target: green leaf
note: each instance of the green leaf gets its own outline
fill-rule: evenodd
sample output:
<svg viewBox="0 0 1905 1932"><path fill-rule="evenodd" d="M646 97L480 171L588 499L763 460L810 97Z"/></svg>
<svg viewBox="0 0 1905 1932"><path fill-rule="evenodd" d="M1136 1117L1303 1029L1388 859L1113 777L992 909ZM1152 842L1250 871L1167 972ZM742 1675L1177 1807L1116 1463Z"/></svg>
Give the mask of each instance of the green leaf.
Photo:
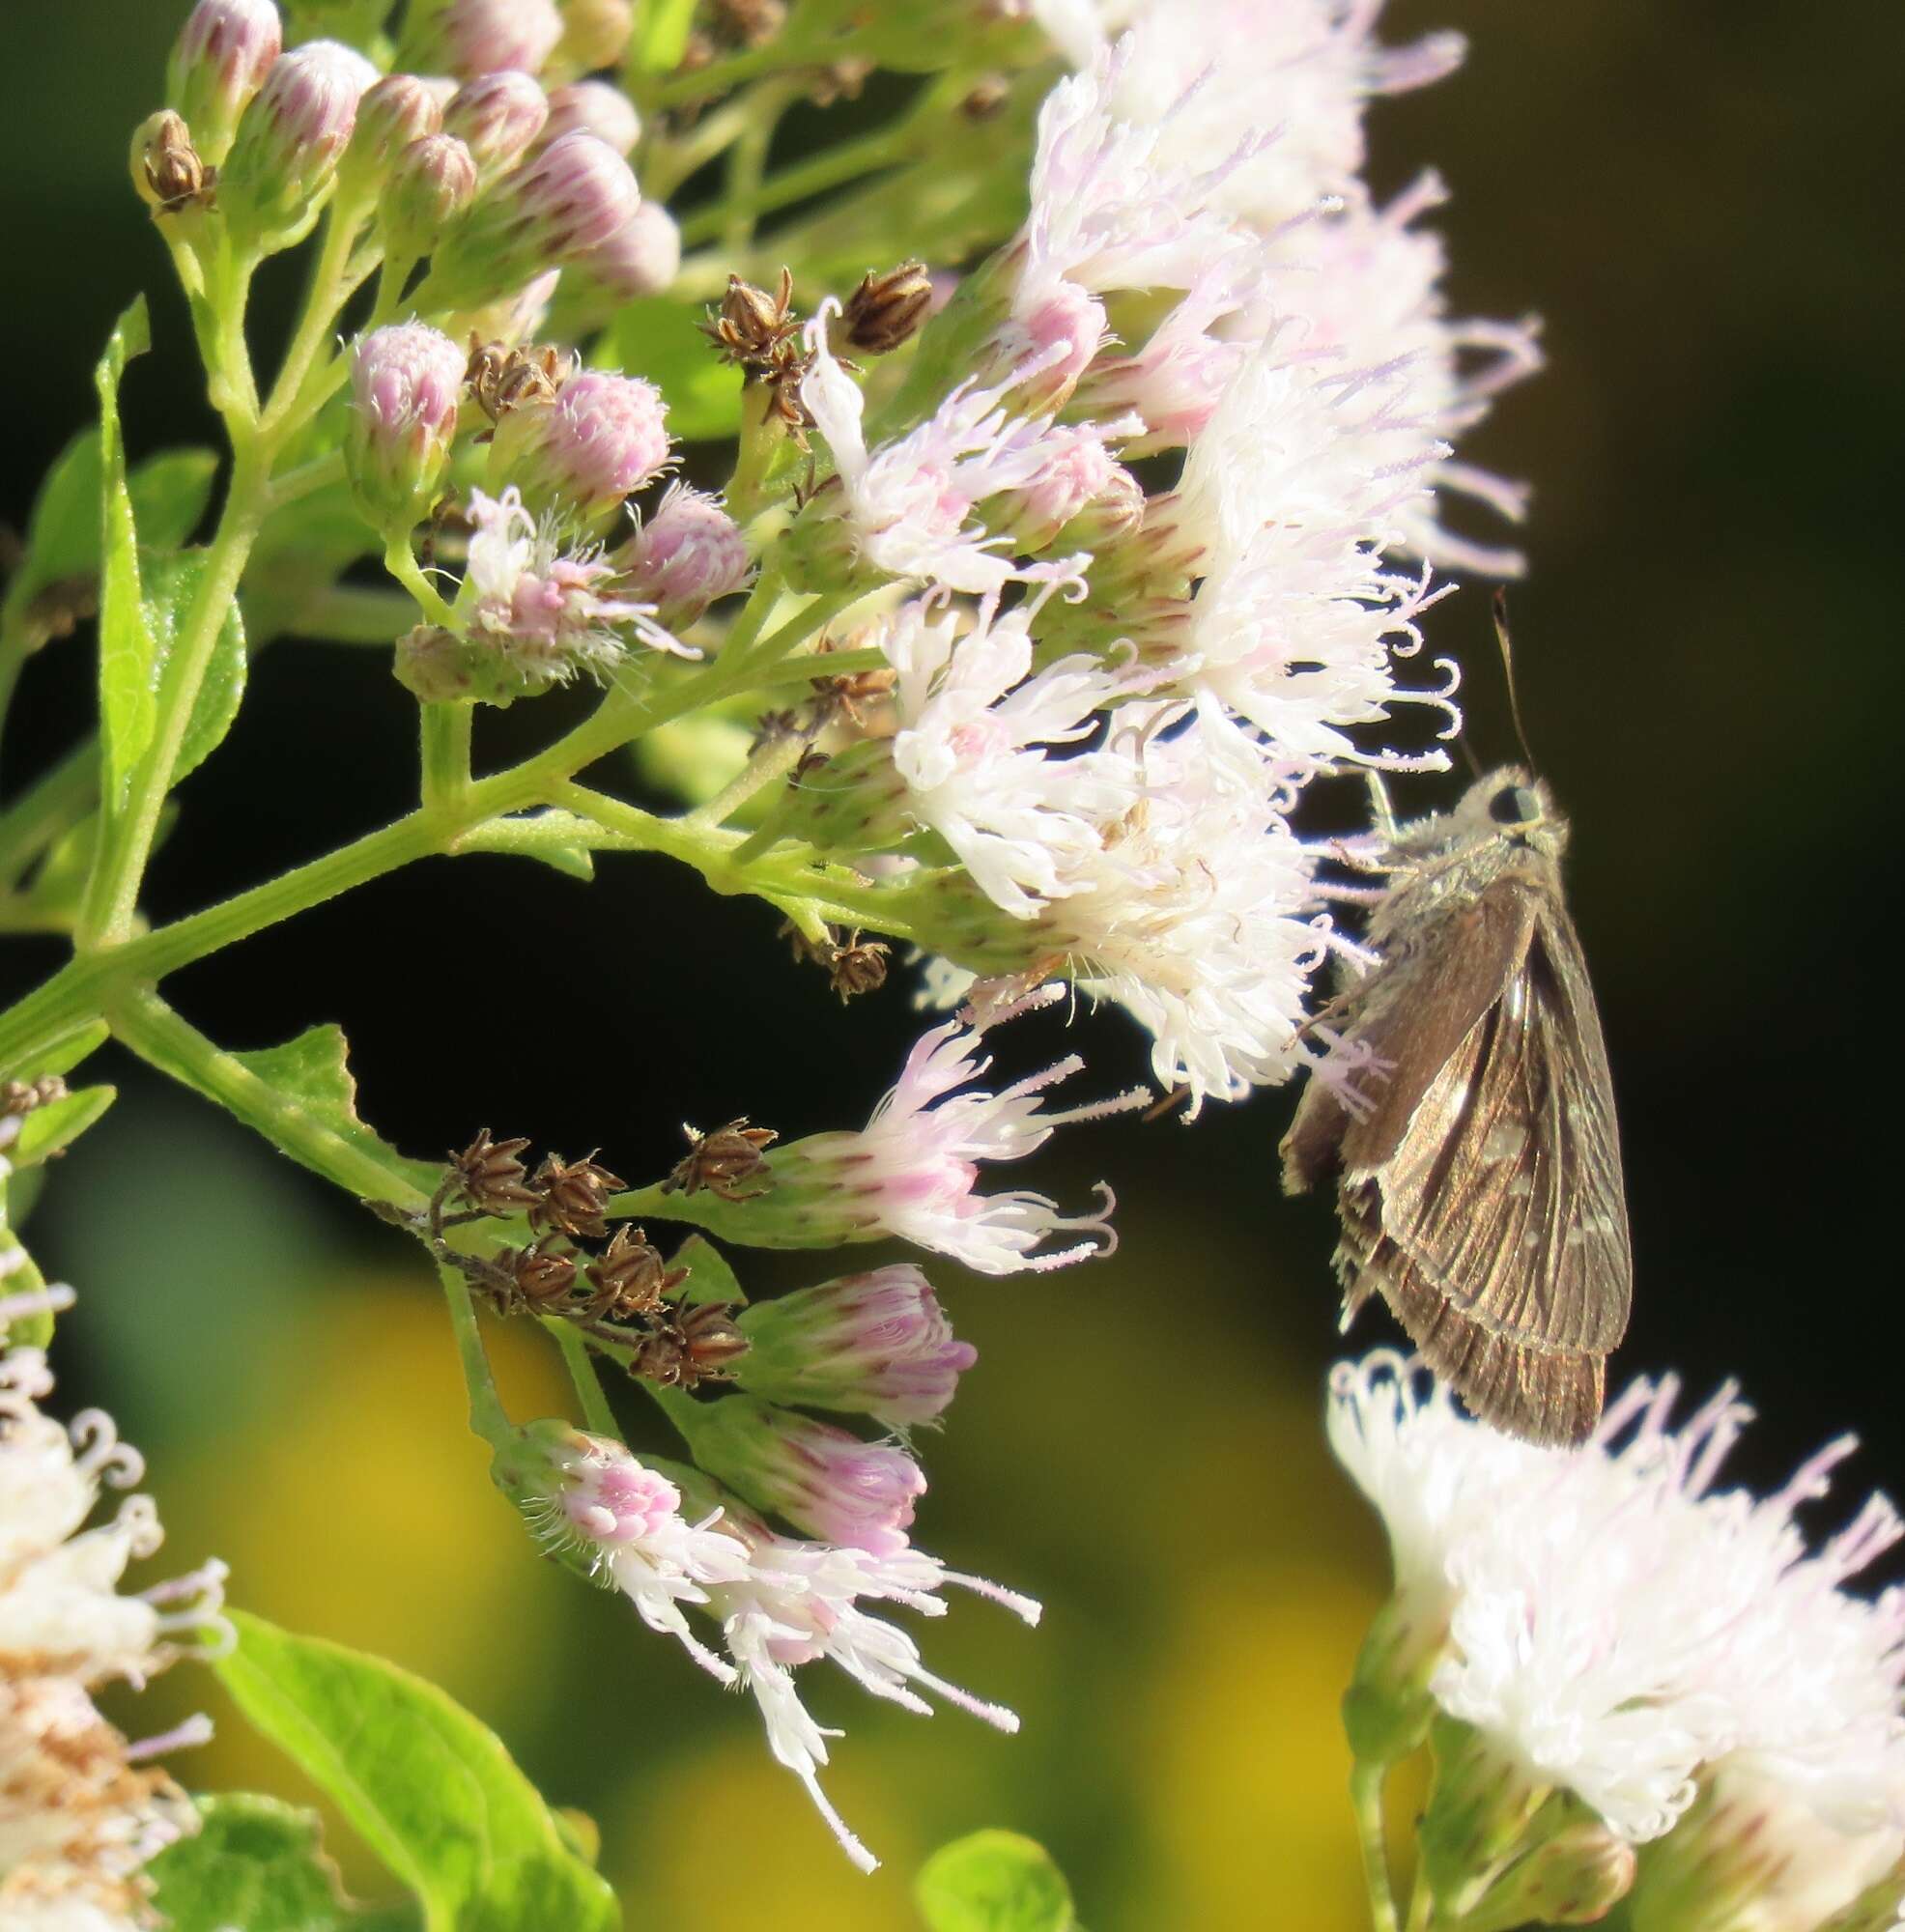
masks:
<svg viewBox="0 0 1905 1932"><path fill-rule="evenodd" d="M100 1119L116 1098L116 1089L106 1084L78 1089L64 1097L37 1107L24 1118L9 1157L17 1169L43 1162L59 1153Z"/></svg>
<svg viewBox="0 0 1905 1932"><path fill-rule="evenodd" d="M356 1109L356 1082L348 1065L348 1043L340 1026L320 1023L278 1047L232 1054L231 1058L270 1088L295 1112L410 1180L426 1194L441 1179L441 1168L401 1156L359 1118Z"/></svg>
<svg viewBox="0 0 1905 1932"><path fill-rule="evenodd" d="M613 1894L606 1883L568 1849L552 1812L493 1734L436 1688L388 1663L327 1642L292 1636L250 1615L237 1613L238 1648L213 1667L250 1723L282 1747L338 1804L374 1851L423 1904L425 1932L612 1932L622 1921Z"/></svg>
<svg viewBox="0 0 1905 1932"><path fill-rule="evenodd" d="M172 1932L363 1932L371 1918L346 1901L334 1867L321 1849L319 1818L270 1798L237 1794L199 1799L201 1826L197 1834L165 1848L146 1868L157 1889L154 1903Z"/></svg>
<svg viewBox="0 0 1905 1932"><path fill-rule="evenodd" d="M202 520L209 504L219 460L213 451L200 447L183 447L157 452L141 463L128 477L128 487L141 544L153 550L177 550L187 542Z"/></svg>
<svg viewBox="0 0 1905 1932"><path fill-rule="evenodd" d="M988 1829L952 1842L930 1857L915 1880L915 1899L930 1932L1071 1932L1076 1924L1069 1887L1049 1855L1034 1840L1009 1832Z"/></svg>
<svg viewBox="0 0 1905 1932"><path fill-rule="evenodd" d="M202 680L171 779L175 784L207 758L228 733L242 703L247 672L246 639L237 600L228 607ZM145 585L144 611L153 646L153 677L155 688L193 602L206 566L206 554L200 550L180 554L142 554Z"/></svg>
<svg viewBox="0 0 1905 1932"><path fill-rule="evenodd" d="M669 409L668 429L677 438L690 441L725 439L737 433L741 421L742 370L720 361L714 347L698 327L699 317L692 306L658 297L630 301L619 310L610 334L614 366L646 378L660 388Z"/></svg>
<svg viewBox="0 0 1905 1932"><path fill-rule="evenodd" d="M697 1234L689 1236L671 1257L670 1265L688 1267L691 1275L680 1292L680 1299L691 1306L717 1301L746 1305L748 1298L731 1265L705 1236Z"/></svg>
<svg viewBox="0 0 1905 1932"><path fill-rule="evenodd" d="M48 1075L65 1075L110 1038L110 1027L104 1020L88 1020L76 1023L35 1056L7 1071L5 1077L30 1082Z"/></svg>
<svg viewBox="0 0 1905 1932"><path fill-rule="evenodd" d="M9 629L40 590L66 578L96 576L100 563L100 434L92 426L75 435L52 465L41 484L29 520L24 556L7 585L5 614Z"/></svg>
<svg viewBox="0 0 1905 1932"><path fill-rule="evenodd" d="M151 742L156 726L157 656L141 591L134 511L127 484L124 449L118 412L118 387L128 361L150 346L147 313L143 296L122 317L95 372L100 411L100 700L103 754L102 792L109 813L121 806L129 775Z"/></svg>
<svg viewBox="0 0 1905 1932"><path fill-rule="evenodd" d="M631 51L631 63L638 71L649 73L669 73L681 63L693 22L696 0L644 0Z"/></svg>

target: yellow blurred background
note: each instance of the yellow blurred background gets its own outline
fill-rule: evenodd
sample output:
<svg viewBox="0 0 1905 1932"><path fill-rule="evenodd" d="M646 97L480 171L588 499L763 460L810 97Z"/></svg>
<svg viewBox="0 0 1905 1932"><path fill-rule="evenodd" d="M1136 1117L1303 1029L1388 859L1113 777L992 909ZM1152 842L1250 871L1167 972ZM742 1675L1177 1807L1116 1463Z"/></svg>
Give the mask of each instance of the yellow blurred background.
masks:
<svg viewBox="0 0 1905 1932"><path fill-rule="evenodd" d="M623 1603L543 1560L487 1477L485 1451L464 1429L462 1390L433 1281L397 1250L368 1264L311 1216L301 1175L223 1128L183 1130L168 1102L134 1102L97 1130L59 1178L75 1208L49 1244L86 1293L69 1327L91 1391L110 1393L125 1430L149 1453L169 1539L156 1569L220 1554L233 1566L232 1600L275 1621L385 1655L440 1683L500 1732L554 1804L584 1807L602 1826L602 1862L637 1924L888 1932L910 1925L909 1874L944 1839L996 1822L1040 1836L1068 1867L1093 1929L1255 1924L1265 1898L1298 1899L1317 1932L1364 1922L1336 1701L1384 1578L1378 1530L1323 1451L1317 1382L1224 1332L1231 1283L1261 1266L1221 1222L1165 1238L1137 1227L1116 1260L1062 1276L990 1281L937 1267L954 1321L981 1351L942 1434L920 1440L931 1482L916 1539L950 1561L1043 1598L1047 1615L1036 1632L974 1597L920 1631L931 1668L1020 1712L1024 1731L1009 1740L952 1711L924 1721L881 1706L821 1669L804 1680L816 1715L844 1728L827 1789L885 1865L867 1881L839 1857L796 1783L769 1760L751 1701L723 1694ZM181 1669L119 1714L139 1733L204 1707L219 1721L216 1742L179 1766L194 1786L316 1795L227 1708L208 1676ZM535 1330L491 1323L490 1336L513 1415L572 1412L553 1350ZM332 1840L355 1889L371 1897L389 1885L333 1819ZM112 1216L86 1212L83 1167L119 1177ZM666 1445L634 1391L622 1405L636 1439ZM827 1265L780 1257L775 1274L809 1279Z"/></svg>

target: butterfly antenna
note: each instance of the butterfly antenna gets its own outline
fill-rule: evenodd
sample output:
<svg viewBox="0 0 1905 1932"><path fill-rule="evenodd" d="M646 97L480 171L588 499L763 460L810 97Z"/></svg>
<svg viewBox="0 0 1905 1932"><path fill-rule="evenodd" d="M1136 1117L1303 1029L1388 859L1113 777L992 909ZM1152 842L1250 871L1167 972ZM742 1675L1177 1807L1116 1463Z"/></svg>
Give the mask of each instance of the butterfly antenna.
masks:
<svg viewBox="0 0 1905 1932"><path fill-rule="evenodd" d="M1492 616L1504 671L1513 727L1524 759L1531 770L1537 768L1523 724L1515 677L1512 640L1508 620L1508 601L1505 587L1497 586L1492 598Z"/></svg>

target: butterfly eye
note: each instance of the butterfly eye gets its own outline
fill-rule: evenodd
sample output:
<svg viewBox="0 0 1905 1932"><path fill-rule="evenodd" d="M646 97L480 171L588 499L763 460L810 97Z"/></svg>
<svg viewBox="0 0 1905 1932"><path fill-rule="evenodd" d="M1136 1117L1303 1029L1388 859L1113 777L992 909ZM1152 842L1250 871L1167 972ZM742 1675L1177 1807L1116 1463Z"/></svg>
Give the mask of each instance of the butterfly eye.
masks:
<svg viewBox="0 0 1905 1932"><path fill-rule="evenodd" d="M1491 797L1488 808L1491 818L1499 825L1509 826L1532 824L1543 816L1541 804L1533 790L1525 786L1505 786Z"/></svg>

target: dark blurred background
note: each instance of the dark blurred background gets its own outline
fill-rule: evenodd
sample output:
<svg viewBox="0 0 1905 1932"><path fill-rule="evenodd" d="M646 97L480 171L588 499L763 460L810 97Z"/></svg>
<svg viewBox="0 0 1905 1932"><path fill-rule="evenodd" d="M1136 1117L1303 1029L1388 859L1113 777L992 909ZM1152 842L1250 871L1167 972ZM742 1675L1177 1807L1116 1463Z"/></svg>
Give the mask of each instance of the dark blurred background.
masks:
<svg viewBox="0 0 1905 1932"><path fill-rule="evenodd" d="M151 1455L179 1566L216 1548L234 1563L234 1600L299 1628L378 1648L437 1676L499 1728L554 1798L595 1811L635 1923L752 1926L895 1927L907 1921L896 1880L940 1837L996 1821L1047 1837L1073 1871L1095 1928L1257 1923L1275 1898L1320 1928L1358 1922L1334 1702L1381 1578L1379 1536L1321 1448L1322 1374L1337 1352L1327 1207L1278 1198L1273 1158L1291 1098L1275 1092L1198 1122L1077 1132L1030 1179L1065 1196L1111 1178L1126 1240L1115 1263L1045 1278L942 1280L982 1360L929 1455L922 1543L1047 1599L1036 1637L971 1605L929 1633L935 1664L1024 1712L1026 1734L1007 1745L948 1715L926 1726L815 1681L821 1717L848 1726L830 1789L891 1868L867 1885L839 1863L741 1705L717 1699L675 1652L531 1556L462 1431L452 1357L431 1286L399 1240L196 1103L126 1064L122 1103L58 1172L32 1230L38 1251L85 1293L59 1345L66 1401L104 1400ZM1898 835L1888 757L1897 726L1892 575L1905 385L1891 223L1905 19L1895 7L1409 0L1391 9L1389 38L1454 24L1474 43L1453 82L1373 110L1378 183L1441 168L1458 311L1546 315L1550 366L1463 453L1538 487L1516 618L1522 707L1537 756L1575 820L1572 895L1601 996L1623 1114L1637 1264L1635 1321L1616 1371L1739 1378L1763 1417L1737 1463L1764 1483L1844 1429L1866 1439L1853 1481L1905 1490L1893 1236L1895 1072L1878 931ZM593 892L524 864L475 859L421 867L262 937L173 982L186 1013L242 1048L335 1018L353 1040L365 1117L411 1151L443 1149L484 1122L651 1177L674 1158L676 1123L748 1113L791 1134L862 1119L919 1026L898 984L844 1012L774 944L769 911L711 897L661 861L609 860ZM0 517L20 526L39 475L91 406L90 366L133 289L152 292L156 346L125 385L130 449L210 440L181 301L123 167L128 131L155 103L180 6L77 1L10 11L4 153L12 297L0 316L9 407ZM260 657L241 729L183 791L185 817L152 871L148 910L170 919L388 818L412 802L414 709L377 651L298 645ZM7 749L12 788L86 726L89 668L76 643L30 666ZM1515 753L1479 590L1439 608L1432 641L1465 662L1471 738L1489 760ZM194 1778L295 1786L228 1719ZM1083 1034L1097 1089L1134 1078L1141 1047L1113 1014ZM507 1350L520 1412L561 1406L549 1364L532 1345ZM13 942L4 988L23 988L58 952ZM1070 1049L1056 1021L1007 1046L1030 1065ZM769 1287L815 1278L796 1258L750 1275ZM151 1702L216 1699L175 1676ZM500 733L547 730L521 706Z"/></svg>

